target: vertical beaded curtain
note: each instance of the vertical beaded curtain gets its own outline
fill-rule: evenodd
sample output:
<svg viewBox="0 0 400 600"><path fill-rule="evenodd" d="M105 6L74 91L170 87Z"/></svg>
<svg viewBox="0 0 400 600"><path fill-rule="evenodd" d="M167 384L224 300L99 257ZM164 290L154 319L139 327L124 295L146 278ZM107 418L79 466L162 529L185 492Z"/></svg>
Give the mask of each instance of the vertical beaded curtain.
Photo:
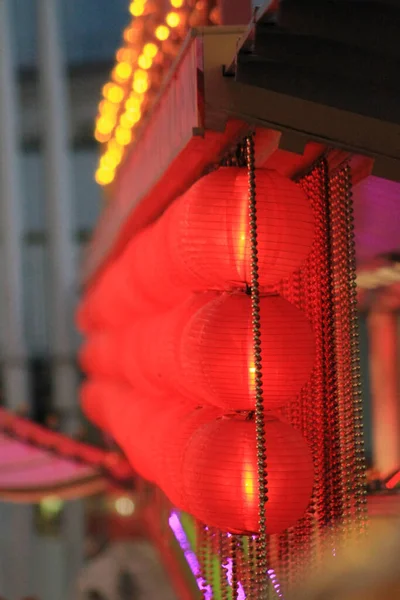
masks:
<svg viewBox="0 0 400 600"><path fill-rule="evenodd" d="M336 548L342 538L364 535L367 523L365 485L365 473L360 386L358 338L356 314L355 257L351 170L348 164L330 176L327 162L323 159L305 176L298 181L311 200L316 220L316 234L312 252L305 266L275 289L279 294L303 310L312 322L316 339L316 362L312 378L295 402L288 407L285 415L294 426L303 432L312 450L315 470L315 481L312 502L306 514L295 527L279 535L269 536L267 551L269 598L283 598L312 571L318 569L325 551L335 554ZM234 598L258 599L257 580L256 541L251 537L230 535L197 523L197 549L207 590L212 589L218 580L218 596L223 600ZM235 156L224 161L226 166L245 164L240 147ZM210 556L217 552L220 559L217 579Z"/></svg>

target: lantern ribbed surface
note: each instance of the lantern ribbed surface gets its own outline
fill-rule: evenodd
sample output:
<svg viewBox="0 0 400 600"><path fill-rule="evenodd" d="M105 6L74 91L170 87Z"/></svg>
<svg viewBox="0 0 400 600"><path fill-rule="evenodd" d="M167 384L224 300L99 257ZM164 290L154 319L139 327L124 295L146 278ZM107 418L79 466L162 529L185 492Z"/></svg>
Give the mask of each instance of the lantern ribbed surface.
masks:
<svg viewBox="0 0 400 600"><path fill-rule="evenodd" d="M247 170L242 168L221 168L198 180L189 190L174 202L154 226L135 238L123 256L137 283L138 291L148 298L172 306L183 299L185 289L195 291L212 289L227 290L250 283L250 238L248 212L248 191ZM259 169L256 174L257 184L259 268L260 286L270 286L289 276L300 267L310 252L314 234L314 220L311 206L303 190L289 179L273 171Z"/></svg>
<svg viewBox="0 0 400 600"><path fill-rule="evenodd" d="M202 404L206 402L230 410L255 409L255 368L253 356L251 301L246 294L209 294L195 295L188 303L177 309L154 318L137 322L127 334L131 341L124 344L123 364L127 376L134 385L136 372L160 389L177 392ZM281 406L295 398L310 377L314 360L314 337L309 323L302 312L278 295L261 298L261 338L263 355L264 395L266 407L271 409Z"/></svg>
<svg viewBox="0 0 400 600"><path fill-rule="evenodd" d="M258 493L257 462L255 440L255 425L253 421L236 418L222 418L214 422L200 427L190 440L185 451L183 466L183 484L185 499L189 511L200 520L219 529L236 533L254 533L258 531ZM267 419L265 427L268 481L268 501L266 505L267 532L271 534L280 532L294 525L305 513L311 498L314 475L313 465L310 451L302 435L290 425L281 421Z"/></svg>

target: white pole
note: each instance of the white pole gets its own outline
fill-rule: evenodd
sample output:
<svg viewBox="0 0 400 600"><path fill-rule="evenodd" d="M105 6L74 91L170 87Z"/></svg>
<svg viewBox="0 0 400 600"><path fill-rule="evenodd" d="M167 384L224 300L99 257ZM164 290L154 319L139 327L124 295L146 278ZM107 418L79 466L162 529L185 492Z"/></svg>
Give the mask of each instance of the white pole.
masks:
<svg viewBox="0 0 400 600"><path fill-rule="evenodd" d="M75 368L73 361L74 352L73 335L73 312L75 277L74 270L74 250L72 241L71 220L72 196L71 189L67 99L68 94L59 33L56 0L37 0L38 18L38 37L42 122L42 134L44 153L45 188L50 278L48 291L50 302L50 347L51 357L54 362L52 374L55 404L63 420L63 430L73 433L76 426L77 408L77 384Z"/></svg>
<svg viewBox="0 0 400 600"><path fill-rule="evenodd" d="M29 401L28 392L26 353L23 326L22 252L21 247L22 230L21 207L18 166L19 157L18 148L18 136L16 116L17 100L15 77L12 61L10 38L10 21L8 17L8 0L1 0L0 5L0 169L0 221L1 249L3 268L1 287L3 291L1 306L2 317L3 371L6 404L14 411Z"/></svg>
<svg viewBox="0 0 400 600"><path fill-rule="evenodd" d="M18 164L19 160L17 120L17 93L10 37L11 24L8 12L8 0L0 0L0 228L1 244L0 249L3 268L1 285L2 297L0 303L2 348L2 372L6 405L14 411L24 405L29 409L30 405L27 371L26 350L23 327L23 299L21 234L22 224ZM1 505L2 519L8 528L1 537L4 581L0 582L0 587L9 598L20 598L30 593L30 572L32 548L32 514L29 507L22 507Z"/></svg>
<svg viewBox="0 0 400 600"><path fill-rule="evenodd" d="M38 22L38 37L42 122L42 137L44 144L45 185L48 245L51 272L49 287L49 294L51 311L50 320L50 350L54 363L52 375L55 404L61 414L63 430L71 434L76 432L78 415L77 396L77 379L74 361L73 314L75 286L74 251L71 226L72 196L70 170L70 157L68 132L67 83L61 47L57 9L57 0L37 0ZM63 530L67 577L69 586L76 579L83 562L83 508L81 502L67 504Z"/></svg>

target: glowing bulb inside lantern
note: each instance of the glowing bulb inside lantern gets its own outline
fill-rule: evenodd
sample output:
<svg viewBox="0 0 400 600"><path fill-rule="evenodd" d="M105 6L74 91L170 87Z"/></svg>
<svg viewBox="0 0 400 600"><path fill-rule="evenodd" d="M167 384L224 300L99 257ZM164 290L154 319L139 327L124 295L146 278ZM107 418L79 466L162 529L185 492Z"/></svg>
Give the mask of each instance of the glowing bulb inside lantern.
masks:
<svg viewBox="0 0 400 600"><path fill-rule="evenodd" d="M248 371L249 371L249 390L251 393L253 392L255 387L255 383L256 367L254 366L254 362L252 358L250 364Z"/></svg>
<svg viewBox="0 0 400 600"><path fill-rule="evenodd" d="M183 6L184 0L170 0L170 3L172 7L177 8L181 8Z"/></svg>
<svg viewBox="0 0 400 600"><path fill-rule="evenodd" d="M250 502L254 501L255 491L255 485L254 474L251 463L244 464L243 477L243 483L244 491L246 499Z"/></svg>

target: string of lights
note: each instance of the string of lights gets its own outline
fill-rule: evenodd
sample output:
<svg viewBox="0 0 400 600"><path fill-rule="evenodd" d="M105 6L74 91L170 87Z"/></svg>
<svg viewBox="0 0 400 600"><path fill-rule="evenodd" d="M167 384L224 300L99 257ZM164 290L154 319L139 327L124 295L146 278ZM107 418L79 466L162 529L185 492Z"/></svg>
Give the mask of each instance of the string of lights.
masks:
<svg viewBox="0 0 400 600"><path fill-rule="evenodd" d="M119 167L127 154L127 149L134 141L137 128L150 108L160 86L190 27L218 23L218 14L215 2L207 0L170 0L167 4L161 0L132 0L129 9L133 19L123 33L123 44L116 54L116 62L111 72L110 81L104 85L95 124L94 137L103 147L94 180L100 185L106 186L112 183Z"/></svg>

